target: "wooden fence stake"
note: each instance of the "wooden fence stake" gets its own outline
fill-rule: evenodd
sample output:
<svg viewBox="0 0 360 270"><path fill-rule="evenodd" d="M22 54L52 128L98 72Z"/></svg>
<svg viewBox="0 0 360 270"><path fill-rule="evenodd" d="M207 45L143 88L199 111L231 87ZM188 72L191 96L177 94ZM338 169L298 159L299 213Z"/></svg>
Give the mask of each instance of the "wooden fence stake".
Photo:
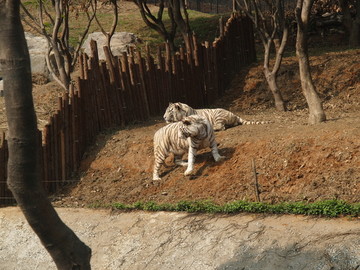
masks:
<svg viewBox="0 0 360 270"><path fill-rule="evenodd" d="M219 34L219 38L223 38L224 34L224 25L223 16L221 16L221 18L219 20L219 28L220 32Z"/></svg>
<svg viewBox="0 0 360 270"><path fill-rule="evenodd" d="M257 173L256 168L255 160L253 157L252 162L252 166L254 178L254 182L255 192L257 202L260 202L260 193L259 189Z"/></svg>

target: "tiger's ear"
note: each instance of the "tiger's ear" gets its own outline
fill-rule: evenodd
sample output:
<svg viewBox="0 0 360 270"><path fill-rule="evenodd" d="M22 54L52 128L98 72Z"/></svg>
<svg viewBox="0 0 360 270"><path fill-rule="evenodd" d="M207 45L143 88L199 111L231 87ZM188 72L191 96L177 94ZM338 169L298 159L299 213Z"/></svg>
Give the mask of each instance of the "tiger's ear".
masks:
<svg viewBox="0 0 360 270"><path fill-rule="evenodd" d="M180 104L178 103L176 103L174 104L176 109L179 110L183 109L182 108Z"/></svg>
<svg viewBox="0 0 360 270"><path fill-rule="evenodd" d="M191 121L187 119L185 119L181 122L183 122L183 124L189 126L187 125L191 125Z"/></svg>

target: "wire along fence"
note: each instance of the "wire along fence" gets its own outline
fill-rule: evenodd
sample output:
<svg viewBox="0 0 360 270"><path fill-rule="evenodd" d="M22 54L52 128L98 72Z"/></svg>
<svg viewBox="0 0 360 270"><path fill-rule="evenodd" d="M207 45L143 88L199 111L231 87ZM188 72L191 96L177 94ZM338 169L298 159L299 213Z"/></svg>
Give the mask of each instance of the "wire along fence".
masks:
<svg viewBox="0 0 360 270"><path fill-rule="evenodd" d="M220 36L212 43L197 44L196 37L189 37L187 41L191 46L191 51L181 50L173 56L166 44L164 52L159 48L155 58L151 55L148 47L143 57L140 52L131 50L129 54L124 53L121 57L112 57L108 48L104 47L106 61L99 61L96 42L91 42L91 57L84 54L80 57L79 65L81 74L76 80L76 86L59 98L57 112L52 116L42 132L38 131L41 144L40 158L42 165L41 180L45 189L49 193L54 193L61 187L69 183L72 175L79 167L82 157L88 146L94 142L95 138L99 132L113 126L118 126L122 127L134 121L145 121L151 116L162 115L169 102L184 102L193 107L202 107L213 103L218 97L222 96L236 73L256 59L252 25L251 21L246 17L234 13L225 24L220 23ZM6 185L8 152L6 139L4 133L1 138L0 151L0 205L15 203Z"/></svg>

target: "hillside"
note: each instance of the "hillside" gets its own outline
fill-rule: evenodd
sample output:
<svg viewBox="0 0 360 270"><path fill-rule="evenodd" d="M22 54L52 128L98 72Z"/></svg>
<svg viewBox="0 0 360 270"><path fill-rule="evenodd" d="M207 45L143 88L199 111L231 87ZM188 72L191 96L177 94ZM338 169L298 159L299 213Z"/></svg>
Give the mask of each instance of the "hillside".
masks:
<svg viewBox="0 0 360 270"><path fill-rule="evenodd" d="M262 201L274 203L285 201L313 201L336 198L352 202L360 202L360 109L360 50L351 50L346 52L330 53L311 57L311 62L314 81L324 103L328 122L312 126L307 125L307 113L306 104L301 92L296 57L291 57L284 59L279 78L279 84L288 103L289 111L284 113L275 111L272 107L272 99L264 81L260 64L254 65L237 76L227 94L215 106L226 108L249 120L271 120L271 124L251 126L240 126L216 133L221 155L227 156L225 160L217 164L213 160L208 149L203 151L198 155L195 166L196 174L190 178L183 175L185 168L170 166L161 170L162 181L152 182L153 150L152 143L154 132L165 124L160 117L152 119L145 123L139 123L125 129L115 129L106 131L98 136L96 142L85 155L79 172L74 178L78 183L67 187L53 198L55 206L76 206L99 205L115 202L131 203L138 201L176 202L182 200L199 200L208 199L220 203L236 200L255 200L254 179L251 163L255 159Z"/></svg>

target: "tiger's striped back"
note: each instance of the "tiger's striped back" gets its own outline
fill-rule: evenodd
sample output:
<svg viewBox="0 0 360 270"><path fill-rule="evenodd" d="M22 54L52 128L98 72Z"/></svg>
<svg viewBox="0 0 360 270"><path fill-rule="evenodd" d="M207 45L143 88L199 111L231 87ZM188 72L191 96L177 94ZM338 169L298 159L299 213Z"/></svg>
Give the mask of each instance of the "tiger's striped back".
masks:
<svg viewBox="0 0 360 270"><path fill-rule="evenodd" d="M182 120L186 116L197 114L206 117L212 125L215 131L221 130L225 130L226 128L235 126L240 125L251 125L264 124L269 123L264 121L250 121L243 119L229 111L221 108L213 109L194 109L186 104L178 102L179 103L170 103L164 115L165 122L174 122Z"/></svg>
<svg viewBox="0 0 360 270"><path fill-rule="evenodd" d="M199 109L195 110L197 114L201 115L207 118L213 126L214 130L216 131L220 130L224 130L229 127L233 127L239 125L252 125L265 124L268 122L260 121L250 121L243 119L231 112L227 110L221 108L217 108L215 109Z"/></svg>

